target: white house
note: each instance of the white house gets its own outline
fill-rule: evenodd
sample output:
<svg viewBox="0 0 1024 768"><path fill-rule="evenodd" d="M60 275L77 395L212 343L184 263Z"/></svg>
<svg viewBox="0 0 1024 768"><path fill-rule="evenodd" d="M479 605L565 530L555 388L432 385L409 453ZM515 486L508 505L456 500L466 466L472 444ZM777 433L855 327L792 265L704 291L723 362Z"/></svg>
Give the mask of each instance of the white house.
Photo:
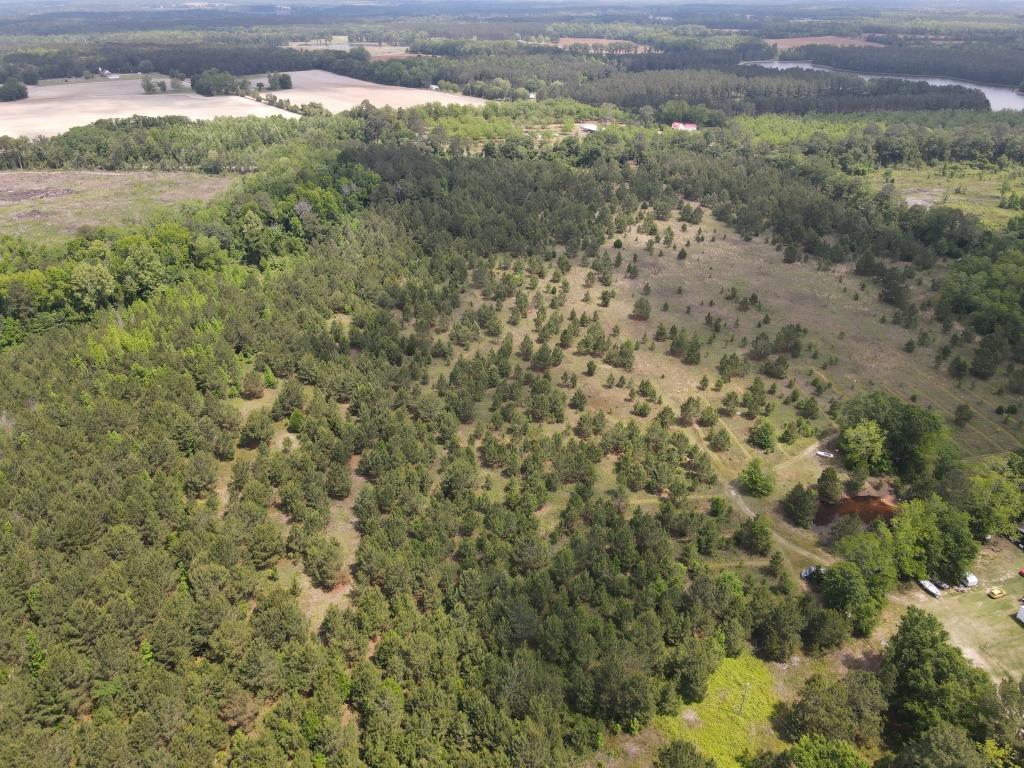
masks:
<svg viewBox="0 0 1024 768"><path fill-rule="evenodd" d="M579 123L579 128L582 132L587 133L593 133L598 131L599 127L596 123L590 122Z"/></svg>
<svg viewBox="0 0 1024 768"><path fill-rule="evenodd" d="M698 130L698 126L694 123L679 122L678 121L671 123L671 127L673 130L690 132Z"/></svg>

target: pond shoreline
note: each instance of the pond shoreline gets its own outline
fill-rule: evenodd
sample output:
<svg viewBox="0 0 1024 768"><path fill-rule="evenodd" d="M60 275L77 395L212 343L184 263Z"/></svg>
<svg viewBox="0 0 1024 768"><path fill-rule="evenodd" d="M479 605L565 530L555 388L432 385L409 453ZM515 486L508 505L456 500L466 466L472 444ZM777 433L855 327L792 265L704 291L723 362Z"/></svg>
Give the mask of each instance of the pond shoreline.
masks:
<svg viewBox="0 0 1024 768"><path fill-rule="evenodd" d="M853 70L820 64L808 59L793 60L787 59L770 59L762 60L741 61L739 65L763 66L777 63L799 65L812 65L826 71L830 71L842 74L850 74L865 77L883 77L887 78L919 80L926 79L940 79L953 81L969 86L1007 89L1024 96L1024 91L1011 85L1006 84L969 80L957 77L940 74L930 74L924 75L904 73L884 72L871 72L860 70Z"/></svg>
<svg viewBox="0 0 1024 768"><path fill-rule="evenodd" d="M988 100L992 111L1024 111L1024 93L1013 86L988 83L938 75L918 75L861 71L844 69L816 63L810 60L771 59L740 62L740 66L756 66L769 70L782 71L798 69L856 76L866 80L877 79L896 79L912 82L925 82L938 87L953 85L980 91L984 94Z"/></svg>

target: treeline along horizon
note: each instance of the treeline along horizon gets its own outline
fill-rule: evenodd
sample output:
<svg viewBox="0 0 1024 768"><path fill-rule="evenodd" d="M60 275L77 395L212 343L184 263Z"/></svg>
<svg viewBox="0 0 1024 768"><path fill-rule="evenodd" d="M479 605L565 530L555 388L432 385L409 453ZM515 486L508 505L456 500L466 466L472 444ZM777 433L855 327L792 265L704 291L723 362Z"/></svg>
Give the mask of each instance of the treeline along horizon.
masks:
<svg viewBox="0 0 1024 768"><path fill-rule="evenodd" d="M40 52L16 52L5 54L0 65L0 77L14 77L32 85L40 79L76 77L102 68L114 71L155 71L174 76L195 77L212 68L240 76L266 72L316 68L385 84L424 87L433 84L491 98L526 98L531 91L542 98L567 97L595 105L611 102L625 108L656 107L668 100L683 99L732 114L772 112L851 112L875 109L906 110L935 109L987 109L987 99L977 90L892 80L864 81L856 77L815 72L771 72L736 66L741 59L736 49L694 48L662 54L606 57L505 43L469 44L461 41L448 46L437 43L424 46L425 50L451 51L448 55L373 62L365 52L299 51L282 47L245 45L106 43L90 48Z"/></svg>

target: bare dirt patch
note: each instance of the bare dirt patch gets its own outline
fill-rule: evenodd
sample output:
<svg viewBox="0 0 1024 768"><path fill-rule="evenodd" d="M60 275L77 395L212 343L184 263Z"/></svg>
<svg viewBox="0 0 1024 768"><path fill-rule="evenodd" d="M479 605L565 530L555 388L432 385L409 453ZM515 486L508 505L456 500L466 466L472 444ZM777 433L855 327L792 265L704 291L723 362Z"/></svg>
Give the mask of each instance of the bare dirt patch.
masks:
<svg viewBox="0 0 1024 768"><path fill-rule="evenodd" d="M274 92L276 96L298 105L316 102L332 112L349 110L366 101L376 107L406 108L432 103L470 105L482 106L487 103L484 99L439 91L377 84L320 70L290 72L293 84L291 89ZM253 83L266 82L267 76L263 74L246 76Z"/></svg>
<svg viewBox="0 0 1024 768"><path fill-rule="evenodd" d="M807 45L827 45L841 47L885 47L881 44L869 41L863 36L855 37L831 36L812 36L808 37L801 37L765 39L765 44L777 46L780 52Z"/></svg>
<svg viewBox="0 0 1024 768"><path fill-rule="evenodd" d="M558 48L565 49L575 46L583 46L595 51L610 53L627 52L646 53L652 50L649 46L622 39L610 39L590 37L560 37L557 44Z"/></svg>
<svg viewBox="0 0 1024 768"><path fill-rule="evenodd" d="M365 49L371 60L401 59L419 57L424 54L410 53L408 46L394 45L382 43L354 42L356 43L319 40L321 41L290 42L287 47L299 50L309 51L314 50L325 50L349 52L359 48Z"/></svg>
<svg viewBox="0 0 1024 768"><path fill-rule="evenodd" d="M0 186L0 204L25 201L26 200L41 199L59 197L72 193L69 188L23 188ZM4 180L0 180L1 186Z"/></svg>
<svg viewBox="0 0 1024 768"><path fill-rule="evenodd" d="M153 117L179 115L198 120L206 120L219 117L276 116L295 118L296 114L253 99L239 96L204 97L186 90L152 94L143 93L139 78L126 77L116 80L102 79L51 83L29 87L29 99L0 104L0 135L19 136L50 136L103 119L131 117L137 115ZM432 90L383 85L332 74L321 70L291 72L294 88L274 94L297 105L318 102L330 111L348 110L366 101L377 107L405 108L429 103L483 105L486 101L478 98ZM266 75L251 75L251 82L266 81Z"/></svg>
<svg viewBox="0 0 1024 768"><path fill-rule="evenodd" d="M29 99L0 104L0 135L19 136L50 136L106 118L125 118L137 115L154 117L180 115L194 119L206 119L231 116L278 116L295 117L291 113L238 96L203 97L190 91L144 94L138 78L125 77L118 80L99 79L28 86Z"/></svg>

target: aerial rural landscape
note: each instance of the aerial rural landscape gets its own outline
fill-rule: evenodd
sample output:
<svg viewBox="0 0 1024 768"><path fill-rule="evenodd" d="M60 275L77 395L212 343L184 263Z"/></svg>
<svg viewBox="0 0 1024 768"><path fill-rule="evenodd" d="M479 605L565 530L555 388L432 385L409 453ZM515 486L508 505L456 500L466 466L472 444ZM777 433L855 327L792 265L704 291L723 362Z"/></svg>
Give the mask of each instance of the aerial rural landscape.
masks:
<svg viewBox="0 0 1024 768"><path fill-rule="evenodd" d="M1004 2L647 4L409 3L270 5L45 1L0 3L0 766L163 768L1022 768L1024 762L1024 5Z"/></svg>

